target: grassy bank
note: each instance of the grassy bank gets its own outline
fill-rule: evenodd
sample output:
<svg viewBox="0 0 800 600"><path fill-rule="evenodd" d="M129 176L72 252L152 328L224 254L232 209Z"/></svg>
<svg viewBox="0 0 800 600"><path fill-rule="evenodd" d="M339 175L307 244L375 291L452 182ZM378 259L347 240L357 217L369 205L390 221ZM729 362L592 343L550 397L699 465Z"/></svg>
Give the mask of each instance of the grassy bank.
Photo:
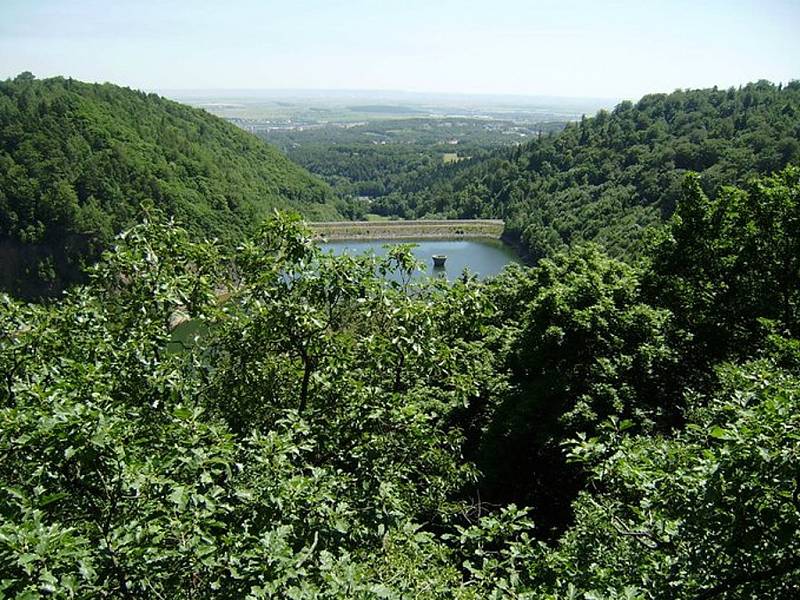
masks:
<svg viewBox="0 0 800 600"><path fill-rule="evenodd" d="M406 221L363 221L317 222L309 224L316 233L327 240L360 239L448 238L500 238L504 229L504 222L500 220L410 220Z"/></svg>

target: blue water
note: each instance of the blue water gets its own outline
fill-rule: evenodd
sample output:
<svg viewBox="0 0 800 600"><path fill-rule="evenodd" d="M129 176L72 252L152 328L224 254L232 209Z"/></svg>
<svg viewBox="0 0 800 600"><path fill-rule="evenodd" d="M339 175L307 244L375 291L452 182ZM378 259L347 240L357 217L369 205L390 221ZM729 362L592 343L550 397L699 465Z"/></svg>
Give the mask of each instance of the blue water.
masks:
<svg viewBox="0 0 800 600"><path fill-rule="evenodd" d="M480 278L490 277L500 272L507 264L521 261L512 248L498 240L486 239L421 239L401 240L394 239L390 240L351 240L335 241L322 244L323 249L332 250L334 254L372 252L379 256L386 254L385 245L393 245L410 243L417 244L413 251L417 259L426 265L425 271L416 273L416 277L427 276L440 276L451 280L461 275L464 269L468 268ZM432 255L446 255L447 259L444 268L433 268Z"/></svg>

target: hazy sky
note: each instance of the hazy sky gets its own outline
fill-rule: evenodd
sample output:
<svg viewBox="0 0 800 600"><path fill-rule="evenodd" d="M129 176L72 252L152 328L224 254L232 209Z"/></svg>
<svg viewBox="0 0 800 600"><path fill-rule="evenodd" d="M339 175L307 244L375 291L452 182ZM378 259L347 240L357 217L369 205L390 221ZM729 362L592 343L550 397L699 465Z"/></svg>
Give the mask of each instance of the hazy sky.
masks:
<svg viewBox="0 0 800 600"><path fill-rule="evenodd" d="M40 77L62 74L89 81L108 81L145 89L212 88L384 89L418 91L637 98L646 92L669 91L679 87L729 86L763 78L778 82L800 78L800 0L622 0L614 2L595 0L401 0L0 0L0 80L28 69Z"/></svg>

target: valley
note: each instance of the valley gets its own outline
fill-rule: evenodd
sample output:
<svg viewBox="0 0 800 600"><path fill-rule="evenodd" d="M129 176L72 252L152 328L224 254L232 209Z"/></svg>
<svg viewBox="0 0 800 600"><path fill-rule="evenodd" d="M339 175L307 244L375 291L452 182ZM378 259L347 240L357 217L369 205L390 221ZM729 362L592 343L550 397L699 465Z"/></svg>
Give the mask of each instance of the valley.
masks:
<svg viewBox="0 0 800 600"><path fill-rule="evenodd" d="M364 205L374 199L424 182L447 165L488 155L494 149L520 145L547 134L560 131L567 123L614 105L616 100L536 97L445 95L358 91L276 92L223 93L174 91L172 97L222 117L282 150L293 160L325 180L341 195L355 197L359 201L350 205L351 217L362 218L368 210Z"/></svg>
<svg viewBox="0 0 800 600"><path fill-rule="evenodd" d="M800 596L800 21L799 0L664 2L572 0L210 1L0 0L0 600L797 600Z"/></svg>
<svg viewBox="0 0 800 600"><path fill-rule="evenodd" d="M505 113L441 114L395 101L346 99L335 124L287 125L248 130L278 117L266 112L244 117L239 105L211 99L200 109L130 88L21 74L0 84L0 505L0 596L21 599L239 598L472 600L526 598L791 600L800 588L800 511L797 506L800 422L800 84L757 81L735 89L691 89L642 97L584 117L554 110L523 124L517 106Z"/></svg>

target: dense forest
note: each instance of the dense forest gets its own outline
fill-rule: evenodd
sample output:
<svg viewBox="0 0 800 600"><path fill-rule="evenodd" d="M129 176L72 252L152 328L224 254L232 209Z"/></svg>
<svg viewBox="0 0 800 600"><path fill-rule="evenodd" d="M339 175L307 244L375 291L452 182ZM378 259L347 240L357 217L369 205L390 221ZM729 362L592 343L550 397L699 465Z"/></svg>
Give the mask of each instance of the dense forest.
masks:
<svg viewBox="0 0 800 600"><path fill-rule="evenodd" d="M772 172L800 159L800 81L783 86L761 81L736 89L679 90L671 94L647 95L636 103L622 102L615 109L568 125L563 132L547 135L518 148L499 150L492 157L455 164L439 172L437 182L427 179L375 200L370 211L407 218L503 218L507 225L507 235L535 259L547 255L580 241L597 241L614 256L630 256L641 252L646 229L672 214L681 189L683 175L688 171L702 173L701 187L712 196L723 185L744 183L754 175Z"/></svg>
<svg viewBox="0 0 800 600"><path fill-rule="evenodd" d="M86 258L96 258L100 249L106 247L115 233L137 221L140 205L144 200L181 219L193 234L229 240L240 240L276 208L295 208L310 219L338 217L330 189L268 145L219 118L160 97L108 84L88 84L65 78L38 80L28 73L0 83L0 287L30 294L60 288L64 282L75 278Z"/></svg>
<svg viewBox="0 0 800 600"><path fill-rule="evenodd" d="M90 282L50 304L35 305L0 297L0 595L11 598L217 598L698 599L797 598L800 584L800 168L792 168L707 195L703 177L683 175L679 191L665 185L659 203L677 200L675 213L634 262L619 262L594 244L575 244L530 268L516 266L484 284L467 275L451 284L435 278L411 281L414 260L405 245L382 257L323 254L299 219L279 214L237 250L198 238L151 208L143 222L127 230L91 271ZM584 134L590 137L669 99L663 96L599 117L519 153L517 164ZM743 159L743 174L785 161L768 149L796 150L780 135ZM796 92L755 85L746 122L757 117L762 104L789 106ZM587 170L576 194L603 183ZM600 152L598 167L615 165L613 154ZM703 169L712 180L731 163ZM734 115L747 91L730 99ZM649 127L670 131L659 117ZM724 91L696 98L729 98ZM664 152L675 160L668 136Z"/></svg>
<svg viewBox="0 0 800 600"><path fill-rule="evenodd" d="M445 166L461 160L487 157L491 150L514 145L545 133L560 131L566 123L561 121L527 122L521 123L498 119L451 117L438 116L434 118L397 118L359 123L301 127L280 127L256 131L257 135L281 149L293 160L328 182L340 195L373 198L410 189L420 189L441 179L446 172ZM370 204L362 199L351 203L351 218L359 218L370 209Z"/></svg>

